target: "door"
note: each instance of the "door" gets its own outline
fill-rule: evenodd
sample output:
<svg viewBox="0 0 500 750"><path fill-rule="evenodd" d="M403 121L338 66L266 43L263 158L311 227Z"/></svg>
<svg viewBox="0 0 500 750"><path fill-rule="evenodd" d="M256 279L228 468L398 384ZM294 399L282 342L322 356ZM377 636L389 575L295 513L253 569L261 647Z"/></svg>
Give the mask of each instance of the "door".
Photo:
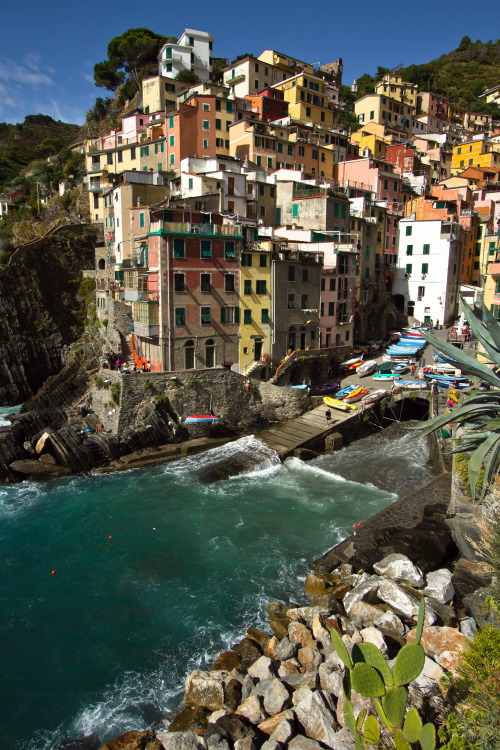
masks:
<svg viewBox="0 0 500 750"><path fill-rule="evenodd" d="M254 348L254 360L260 360L260 358L262 354L262 350L263 342L261 341L255 341Z"/></svg>
<svg viewBox="0 0 500 750"><path fill-rule="evenodd" d="M205 348L205 352L206 368L213 368L215 365L215 345L214 340L210 339L206 343Z"/></svg>

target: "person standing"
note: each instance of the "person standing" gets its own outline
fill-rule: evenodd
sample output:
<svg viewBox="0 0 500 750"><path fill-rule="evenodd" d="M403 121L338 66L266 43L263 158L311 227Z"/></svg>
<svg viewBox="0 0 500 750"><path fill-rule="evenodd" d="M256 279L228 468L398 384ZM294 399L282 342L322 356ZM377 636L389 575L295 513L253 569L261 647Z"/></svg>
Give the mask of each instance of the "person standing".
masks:
<svg viewBox="0 0 500 750"><path fill-rule="evenodd" d="M414 379L415 374L416 370L416 367L414 362L412 362L410 366L410 369L411 379Z"/></svg>
<svg viewBox="0 0 500 750"><path fill-rule="evenodd" d="M328 426L332 421L330 409L327 409L326 413L325 411L326 422Z"/></svg>

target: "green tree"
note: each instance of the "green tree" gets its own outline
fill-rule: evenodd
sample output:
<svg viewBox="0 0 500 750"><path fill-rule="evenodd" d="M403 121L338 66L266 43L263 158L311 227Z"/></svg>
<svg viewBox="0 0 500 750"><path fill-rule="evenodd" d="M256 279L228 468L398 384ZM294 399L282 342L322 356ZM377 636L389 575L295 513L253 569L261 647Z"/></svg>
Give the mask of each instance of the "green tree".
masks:
<svg viewBox="0 0 500 750"><path fill-rule="evenodd" d="M176 76L176 80L192 85L194 85L200 82L199 78L193 71L185 69L180 71Z"/></svg>
<svg viewBox="0 0 500 750"><path fill-rule="evenodd" d="M357 79L357 98L360 98L366 95L374 93L375 78L369 74L365 72L361 77Z"/></svg>
<svg viewBox="0 0 500 750"><path fill-rule="evenodd" d="M472 43L470 36L464 36L461 40L458 50L459 52L467 50L468 48Z"/></svg>
<svg viewBox="0 0 500 750"><path fill-rule="evenodd" d="M110 41L107 49L108 59L98 63L94 66L94 80L96 85L113 90L126 80L134 79L140 87L140 77L139 72L142 67L155 62L163 44L175 38L159 35L146 28L141 28L130 29Z"/></svg>

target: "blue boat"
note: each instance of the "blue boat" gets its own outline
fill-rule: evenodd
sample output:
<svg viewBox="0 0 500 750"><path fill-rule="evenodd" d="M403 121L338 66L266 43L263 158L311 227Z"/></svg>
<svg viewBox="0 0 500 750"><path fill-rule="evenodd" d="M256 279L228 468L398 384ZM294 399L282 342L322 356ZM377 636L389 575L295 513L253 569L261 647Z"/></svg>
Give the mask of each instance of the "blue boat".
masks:
<svg viewBox="0 0 500 750"><path fill-rule="evenodd" d="M322 385L311 387L309 391L309 396L324 396L337 391L340 385L340 381L334 381L330 383L326 383Z"/></svg>
<svg viewBox="0 0 500 750"><path fill-rule="evenodd" d="M218 423L219 419L215 416L211 414L199 414L186 417L184 423L187 424L213 424Z"/></svg>
<svg viewBox="0 0 500 750"><path fill-rule="evenodd" d="M346 386L342 389L337 392L336 396L341 399L347 395L356 388L360 387L353 384Z"/></svg>

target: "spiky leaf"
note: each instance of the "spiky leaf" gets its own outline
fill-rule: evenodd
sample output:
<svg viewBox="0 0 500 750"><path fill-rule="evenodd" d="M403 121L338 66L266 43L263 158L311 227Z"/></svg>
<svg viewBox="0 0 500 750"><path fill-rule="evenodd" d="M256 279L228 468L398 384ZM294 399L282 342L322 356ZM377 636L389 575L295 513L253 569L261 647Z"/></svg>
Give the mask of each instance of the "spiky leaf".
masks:
<svg viewBox="0 0 500 750"><path fill-rule="evenodd" d="M436 746L436 733L435 728L433 724L429 722L424 725L420 733L419 740L422 750L434 750Z"/></svg>
<svg viewBox="0 0 500 750"><path fill-rule="evenodd" d="M500 466L500 444L497 444L490 453L490 455L485 465L485 474L480 499L483 499L489 485L496 474Z"/></svg>
<svg viewBox="0 0 500 750"><path fill-rule="evenodd" d="M375 716L371 715L366 719L364 727L364 737L366 741L370 744L377 746L379 742L380 736L380 729L379 725Z"/></svg>
<svg viewBox="0 0 500 750"><path fill-rule="evenodd" d="M475 498L476 486L480 471L485 457L490 450L494 447L497 442L500 442L500 433L493 433L490 437L485 440L481 444L474 452L470 459L468 467L468 472L470 487L472 498Z"/></svg>
<svg viewBox="0 0 500 750"><path fill-rule="evenodd" d="M355 737L355 750L365 750L365 745L363 741L363 739L360 734L356 732Z"/></svg>
<svg viewBox="0 0 500 750"><path fill-rule="evenodd" d="M457 368L489 384L494 387L500 387L500 379L487 367L447 342L445 342L429 333L424 332L424 336L428 342L438 350L445 355L445 360L452 364Z"/></svg>
<svg viewBox="0 0 500 750"><path fill-rule="evenodd" d="M421 645L416 643L406 643L398 653L395 661L393 673L394 675L394 681L396 685L404 685L408 684L419 676L424 666L425 660L425 652Z"/></svg>
<svg viewBox="0 0 500 750"><path fill-rule="evenodd" d="M382 698L382 705L388 719L393 726L400 726L405 713L407 702L407 690L401 686L399 687L392 687L388 689L386 693Z"/></svg>
<svg viewBox="0 0 500 750"><path fill-rule="evenodd" d="M474 333L477 339L483 346L493 360L497 359L500 352L499 348L496 346L494 336L495 336L495 332L490 330L488 326L483 323L474 313L465 300L461 296L460 303L469 323L470 327Z"/></svg>
<svg viewBox="0 0 500 750"><path fill-rule="evenodd" d="M416 708L411 708L406 715L403 728L403 734L407 741L411 743L414 743L418 741L422 727L422 722Z"/></svg>
<svg viewBox="0 0 500 750"><path fill-rule="evenodd" d="M356 728L360 733L367 713L367 709L363 708L360 712L357 718L356 723Z"/></svg>
<svg viewBox="0 0 500 750"><path fill-rule="evenodd" d="M373 668L364 662L360 662L355 665L351 674L352 686L354 690L365 697L372 698L384 695L385 691L384 685L381 677L377 670Z"/></svg>
<svg viewBox="0 0 500 750"><path fill-rule="evenodd" d="M347 727L354 733L356 732L356 723L354 715L353 708L352 704L350 700L346 698L344 702L343 711L345 722Z"/></svg>
<svg viewBox="0 0 500 750"><path fill-rule="evenodd" d="M349 670L353 670L353 664L350 657L346 647L339 634L336 630L332 628L330 634L333 645L336 650L338 655L341 659L344 664Z"/></svg>
<svg viewBox="0 0 500 750"><path fill-rule="evenodd" d="M425 613L425 600L423 597L420 602L419 611L417 621L416 633L414 642L418 644L420 643L420 641L424 625Z"/></svg>
<svg viewBox="0 0 500 750"><path fill-rule="evenodd" d="M405 739L401 731L396 729L394 732L394 739L396 750L411 750L409 743Z"/></svg>
<svg viewBox="0 0 500 750"><path fill-rule="evenodd" d="M373 699L373 704L375 708L377 714L384 725L385 725L391 732L393 728L388 719L378 698Z"/></svg>
<svg viewBox="0 0 500 750"><path fill-rule="evenodd" d="M351 670L346 670L342 682L343 692L346 699L351 700L351 680L350 678L351 674Z"/></svg>
<svg viewBox="0 0 500 750"><path fill-rule="evenodd" d="M359 648L362 653L365 662L379 671L385 684L388 688L394 684L393 675L385 659L375 645L370 643L365 643L359 646Z"/></svg>

